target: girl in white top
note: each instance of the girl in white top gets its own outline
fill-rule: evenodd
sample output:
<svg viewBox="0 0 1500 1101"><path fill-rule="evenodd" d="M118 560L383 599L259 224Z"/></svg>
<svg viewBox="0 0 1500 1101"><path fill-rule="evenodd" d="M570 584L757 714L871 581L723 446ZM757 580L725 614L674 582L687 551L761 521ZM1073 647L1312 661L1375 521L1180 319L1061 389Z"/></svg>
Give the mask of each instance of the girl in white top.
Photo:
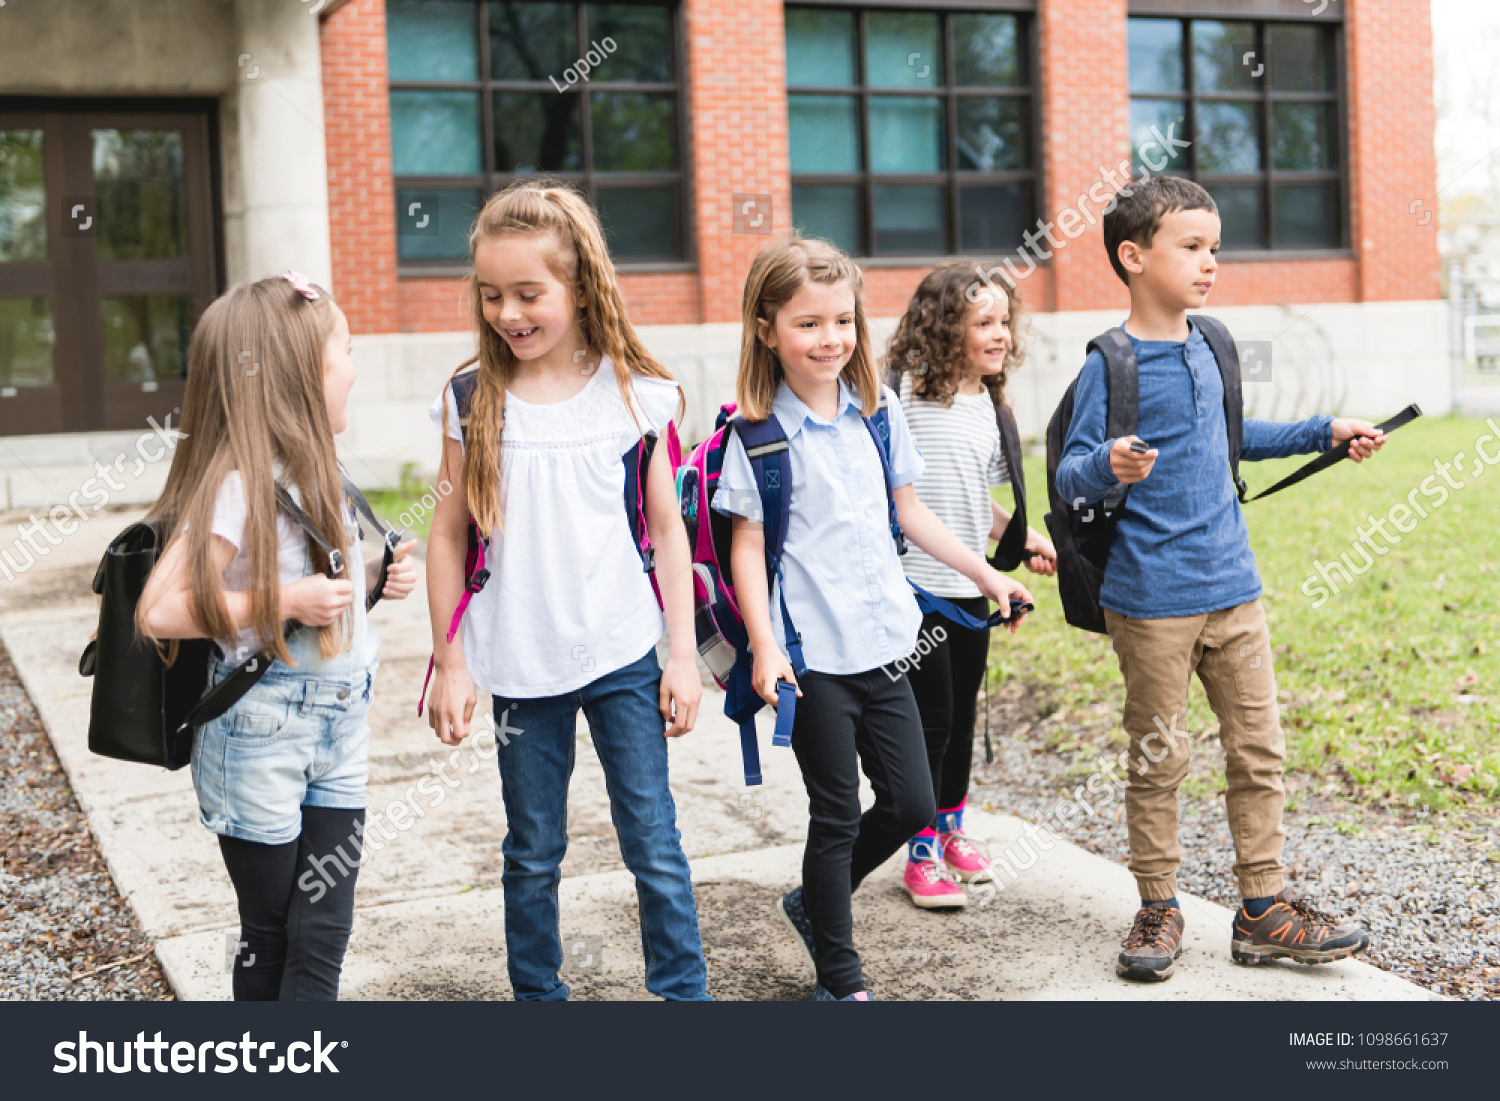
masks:
<svg viewBox="0 0 1500 1101"><path fill-rule="evenodd" d="M233 287L206 310L193 335L180 441L162 494L148 516L172 534L139 602L138 627L152 639L212 638L220 652L209 673L215 685L262 650L274 656L262 677L227 712L196 729L190 762L202 823L218 835L221 853L237 896L242 927L231 980L235 1000L335 1000L350 930L367 795L368 724L380 637L366 621L366 594L378 579L378 558L365 565L355 517L341 485L333 437L347 426L349 393L355 379L347 320L325 291L292 273ZM348 565L326 577L330 557L276 505L277 483L295 497L317 533ZM414 539L398 548L381 595L401 599L415 590ZM284 621L301 624L283 639Z"/></svg>
<svg viewBox="0 0 1500 1101"><path fill-rule="evenodd" d="M1005 279L993 289L976 283L971 263L955 263L933 270L922 280L893 336L886 361L898 376L902 407L927 465L915 484L916 495L973 551L983 557L989 539L1000 539L1012 517L993 500L990 489L1024 473L1007 470L997 420L1008 374L1025 356L1016 334L1022 310L1018 291ZM912 903L925 910L963 906L967 900L957 883L991 876L990 862L982 847L963 832L963 818L969 784L977 698L988 664L990 631L972 631L929 614L922 625L932 648L912 665L909 677L922 719L937 810L936 820L909 842L904 884ZM908 578L982 619L987 608L974 582L913 547L902 560ZM1027 528L1028 569L1043 576L1055 573L1056 551L1044 535Z"/></svg>
<svg viewBox="0 0 1500 1101"><path fill-rule="evenodd" d="M492 693L508 831L503 847L507 963L514 994L520 1000L564 1000L557 903L577 714L582 708L603 767L625 863L636 876L649 991L667 999L706 999L706 974L688 868L675 822L665 739L693 729L702 691L696 664L690 553L676 498L667 434L682 402L678 385L634 335L594 211L566 185L529 178L488 200L471 235L473 312L480 350L432 405L431 417L445 432L442 474L455 488L435 509L427 560L435 665L429 720L440 740L455 746L468 734L478 686ZM644 482L645 508L662 608L627 522L626 459L650 432L659 438ZM488 579L465 613L461 641L447 642L448 627L465 587L466 526L470 513L487 541ZM654 651L665 627L670 635L670 657L662 671ZM455 388L466 393L466 422L461 425Z"/></svg>

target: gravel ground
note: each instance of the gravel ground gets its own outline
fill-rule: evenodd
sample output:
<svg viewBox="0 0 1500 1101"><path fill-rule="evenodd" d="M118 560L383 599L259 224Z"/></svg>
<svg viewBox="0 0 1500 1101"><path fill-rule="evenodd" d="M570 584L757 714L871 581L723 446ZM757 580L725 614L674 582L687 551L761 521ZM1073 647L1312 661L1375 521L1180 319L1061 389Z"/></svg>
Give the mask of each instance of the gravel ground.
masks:
<svg viewBox="0 0 1500 1101"><path fill-rule="evenodd" d="M0 828L4 847L0 857L0 997L9 1000L123 1000L172 999L172 992L146 938L115 887L48 738L6 652L0 647Z"/></svg>
<svg viewBox="0 0 1500 1101"><path fill-rule="evenodd" d="M1356 919L1372 932L1373 942L1365 960L1443 995L1464 1000L1500 1000L1500 825L1479 816L1438 825L1419 816L1347 802L1323 789L1311 792L1304 778L1288 777L1287 843L1283 855L1294 891L1327 912ZM1064 754L1049 750L1067 727L1044 715L1046 707L1033 692L1018 688L991 696L991 729L996 759L986 766L978 735L971 798L994 811L1050 824L1056 802L1098 771L1088 760L1095 748L1086 745ZM1183 890L1234 907L1240 899L1231 871L1234 855L1221 795L1183 796L1180 832L1184 863L1178 878ZM1091 851L1125 864L1129 856L1122 804L1116 801L1094 817L1071 817L1056 831ZM1223 757L1215 738L1196 744L1188 788L1211 791L1214 772L1222 773Z"/></svg>

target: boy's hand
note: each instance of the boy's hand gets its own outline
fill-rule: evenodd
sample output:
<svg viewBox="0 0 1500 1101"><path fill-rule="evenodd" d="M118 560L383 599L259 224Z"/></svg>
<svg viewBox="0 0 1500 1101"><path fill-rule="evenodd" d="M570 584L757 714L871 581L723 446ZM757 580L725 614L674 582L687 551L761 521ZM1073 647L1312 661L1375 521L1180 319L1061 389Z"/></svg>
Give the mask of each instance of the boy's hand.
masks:
<svg viewBox="0 0 1500 1101"><path fill-rule="evenodd" d="M1029 528L1025 548L1034 555L1026 560L1026 568L1037 575L1052 576L1056 574L1057 566L1057 552L1051 541L1034 529Z"/></svg>
<svg viewBox="0 0 1500 1101"><path fill-rule="evenodd" d="M985 572L975 580L983 595L998 604L1003 617L1009 617L1011 603L1034 603L1033 598L1022 584L991 568L986 568ZM1007 625L1013 634L1018 628L1026 616L1022 615Z"/></svg>
<svg viewBox="0 0 1500 1101"><path fill-rule="evenodd" d="M1133 440L1138 441L1138 436L1118 438L1111 447L1110 456L1111 467L1117 479L1123 484L1135 484L1145 479L1151 472L1158 452L1154 447L1144 452L1132 451L1130 445Z"/></svg>
<svg viewBox="0 0 1500 1101"><path fill-rule="evenodd" d="M703 691L702 684L695 661L691 659L669 659L663 671L659 693L660 711L667 725L664 733L666 737L677 737L689 732L694 728Z"/></svg>
<svg viewBox="0 0 1500 1101"><path fill-rule="evenodd" d="M784 680L797 687L797 681L790 662L777 648L771 647L768 653L754 655L752 674L752 685L757 694L774 708L778 702L777 681ZM796 695L800 698L802 694L798 686Z"/></svg>
<svg viewBox="0 0 1500 1101"><path fill-rule="evenodd" d="M1379 432L1373 424L1364 420L1343 418L1332 420L1332 442L1335 447L1347 440L1351 440L1348 456L1353 462L1360 463L1382 448L1387 438L1385 434Z"/></svg>

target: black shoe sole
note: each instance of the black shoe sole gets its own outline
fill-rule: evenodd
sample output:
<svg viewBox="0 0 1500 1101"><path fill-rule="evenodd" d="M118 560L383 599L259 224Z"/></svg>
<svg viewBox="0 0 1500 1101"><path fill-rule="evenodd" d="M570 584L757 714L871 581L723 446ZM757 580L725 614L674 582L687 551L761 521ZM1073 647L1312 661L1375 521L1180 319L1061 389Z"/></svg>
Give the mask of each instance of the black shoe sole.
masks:
<svg viewBox="0 0 1500 1101"><path fill-rule="evenodd" d="M1336 948L1318 949L1304 949L1252 944L1247 941L1231 938L1231 955L1234 962L1244 966L1256 966L1269 963L1281 958L1308 965L1315 965L1335 962L1353 957L1370 946L1371 940L1368 934L1364 934L1355 944Z"/></svg>
<svg viewBox="0 0 1500 1101"><path fill-rule="evenodd" d="M1135 981L1158 982L1165 981L1171 977L1175 968L1175 961L1183 954L1180 946L1162 969L1155 969L1133 962L1127 962L1123 957L1116 961L1117 976Z"/></svg>

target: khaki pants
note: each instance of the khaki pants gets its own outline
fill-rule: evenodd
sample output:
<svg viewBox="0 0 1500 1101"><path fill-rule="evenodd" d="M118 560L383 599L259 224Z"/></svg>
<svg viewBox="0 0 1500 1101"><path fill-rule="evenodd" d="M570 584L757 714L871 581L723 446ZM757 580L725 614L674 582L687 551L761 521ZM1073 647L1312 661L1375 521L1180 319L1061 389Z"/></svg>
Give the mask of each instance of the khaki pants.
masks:
<svg viewBox="0 0 1500 1101"><path fill-rule="evenodd" d="M1106 610L1106 621L1127 689L1123 723L1130 740L1129 783L1125 796L1131 868L1144 901L1166 900L1176 894L1176 872L1180 864L1177 788L1188 770L1191 743L1185 728L1189 680L1195 671L1220 722L1220 737L1226 755L1227 815L1237 857L1234 869L1243 898L1274 896L1284 886L1282 868L1285 740L1279 722L1277 692L1265 613L1258 600L1216 612L1188 617L1133 619Z"/></svg>

